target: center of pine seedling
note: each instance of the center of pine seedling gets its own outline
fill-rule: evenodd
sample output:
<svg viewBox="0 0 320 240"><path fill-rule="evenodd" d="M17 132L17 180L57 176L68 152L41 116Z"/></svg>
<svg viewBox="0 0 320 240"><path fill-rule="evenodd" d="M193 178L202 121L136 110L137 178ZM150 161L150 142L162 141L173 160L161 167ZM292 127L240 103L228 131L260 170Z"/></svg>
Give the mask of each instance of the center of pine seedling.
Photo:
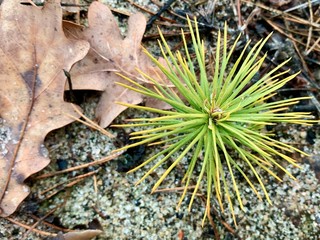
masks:
<svg viewBox="0 0 320 240"><path fill-rule="evenodd" d="M219 120L225 116L223 115L225 115L223 110L218 107L213 107L215 108L211 108L209 112L208 112L210 117L213 121L215 123Z"/></svg>
<svg viewBox="0 0 320 240"><path fill-rule="evenodd" d="M211 101L205 100L204 103L205 104L204 109L205 113L208 114L209 118L213 121L211 122L217 123L217 121L226 117L226 112L221 109L212 99L212 94L211 96Z"/></svg>

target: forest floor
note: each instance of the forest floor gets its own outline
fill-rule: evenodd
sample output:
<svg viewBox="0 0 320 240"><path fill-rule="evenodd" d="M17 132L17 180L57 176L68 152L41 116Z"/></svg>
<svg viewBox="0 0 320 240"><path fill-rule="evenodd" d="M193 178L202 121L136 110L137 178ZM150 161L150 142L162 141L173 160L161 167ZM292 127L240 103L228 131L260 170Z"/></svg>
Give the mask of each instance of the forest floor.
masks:
<svg viewBox="0 0 320 240"><path fill-rule="evenodd" d="M52 213L35 228L45 232L55 233L72 229L99 229L104 232L95 239L229 239L318 239L320 232L320 125L306 126L279 124L272 129L278 139L289 143L311 155L306 157L296 153L291 154L298 162L301 168L283 165L297 180L291 179L284 174L282 183L277 181L262 170L258 170L263 178L272 202L271 206L266 200L260 201L241 177L237 179L240 192L242 192L245 210L241 210L238 203L234 200L234 209L237 221L236 227L227 204L223 214L217 204L212 213L212 221L205 221L204 226L201 225L205 206L205 191L196 200L190 213L187 209L189 200L184 201L180 210L175 209L181 194L178 190L185 167L179 167L168 176L162 185L163 191L150 194L153 185L169 165L160 166L157 171L136 187L135 184L144 174L149 167L144 167L133 173L126 174L132 163L157 153L156 147L151 147L129 151L118 158L100 165L94 165L84 169L38 180L36 176L85 164L109 155L112 150L127 143L129 130L107 128L117 138L113 139L78 122L73 123L49 134L45 143L49 151L51 162L45 169L27 182L31 189L31 194L12 218L17 222L0 219L0 239L9 239L45 239L46 237L34 229L24 236L26 230L22 223L30 226L53 209ZM159 37L156 26L160 27L173 49L181 49L180 27L188 28L184 16L197 16L200 26L201 35L208 47L208 59L213 59L217 32L227 22L231 41L242 33L238 51L250 38L252 45L272 32L272 37L263 50L269 54L262 71L267 71L290 57L289 67L292 73L302 71L298 76L278 92L277 99L305 96L312 96L313 100L305 101L289 110L294 111L311 111L317 119L320 114L320 1L280 0L271 0L255 1L245 0L203 1L179 0L174 2L150 27L144 34L143 45L155 55L159 54L156 39ZM102 0L111 8L124 34L126 30L127 15L139 11L148 19L161 9L165 1L150 1L146 0L130 1ZM99 92L83 91L77 95L79 104L88 118L95 119L94 111L100 96ZM75 12L65 13L65 19L86 25L87 7L75 8ZM114 121L119 123L128 118L140 117L146 115L129 108ZM52 185L56 187L47 192ZM236 198L235 193L230 196Z"/></svg>

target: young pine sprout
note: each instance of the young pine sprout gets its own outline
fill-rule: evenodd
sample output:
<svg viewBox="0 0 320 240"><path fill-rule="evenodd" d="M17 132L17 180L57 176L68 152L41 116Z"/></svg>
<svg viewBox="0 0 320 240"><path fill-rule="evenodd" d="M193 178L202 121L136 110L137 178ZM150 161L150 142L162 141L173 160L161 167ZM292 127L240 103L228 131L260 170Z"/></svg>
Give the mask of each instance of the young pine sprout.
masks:
<svg viewBox="0 0 320 240"><path fill-rule="evenodd" d="M237 60L233 65L229 63L240 36L236 40L228 52L227 45L227 26L224 30L222 37L218 31L213 77L208 75L205 64L205 50L204 43L200 38L196 19L194 29L189 18L188 23L192 40L192 45L196 58L196 64L192 61L183 30L182 35L184 46L184 57L178 50L174 55L160 31L161 40L159 44L167 66L163 65L146 51L146 53L163 73L174 87L159 83L153 76L149 76L140 71L143 76L154 84L154 89L150 89L124 76L129 84L117 83L127 88L147 96L164 102L172 106L172 110L160 110L156 108L120 103L125 106L141 110L161 114L161 117L134 119L133 123L113 126L120 127L147 127L147 129L131 133L132 138L139 141L117 150L119 151L143 144L163 144L161 151L148 159L139 166L129 171L132 172L152 162L157 161L137 184L142 181L162 164L174 155L179 154L170 166L155 184L152 191L155 191L167 176L189 152L192 157L188 160L189 165L183 179L185 187L177 207L181 205L195 172L196 165L200 166L200 172L197 178L189 206L189 211L200 186L206 186L207 198L204 219L210 212L211 197L213 191L222 211L225 198L229 204L231 213L235 222L233 206L230 191L235 192L240 206L243 210L241 195L236 182L235 172L240 173L259 198L262 198L247 173L251 172L259 183L268 202L271 202L261 177L255 168L261 168L280 181L280 177L276 175L275 168L282 169L289 177L295 178L282 166L281 161L285 161L299 168L295 160L285 154L296 151L304 155L308 155L294 147L272 138L270 133L261 130L268 125L274 125L278 123L287 123L311 125L314 121L310 113L300 112L286 112L289 106L309 97L302 97L271 102L266 101L288 82L296 77L298 73L288 76L288 71L278 72L289 60L282 63L253 83L252 79L259 71L266 57L258 58L262 48L270 36L260 41L248 51L249 41L245 46Z"/></svg>

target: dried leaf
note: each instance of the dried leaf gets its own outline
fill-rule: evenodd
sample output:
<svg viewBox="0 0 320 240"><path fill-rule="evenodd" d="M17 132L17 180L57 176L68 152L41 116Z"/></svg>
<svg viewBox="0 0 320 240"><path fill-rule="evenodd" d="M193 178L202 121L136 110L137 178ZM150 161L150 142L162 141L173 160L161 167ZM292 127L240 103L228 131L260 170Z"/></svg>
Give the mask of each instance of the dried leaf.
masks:
<svg viewBox="0 0 320 240"><path fill-rule="evenodd" d="M81 231L77 231L65 233L65 234L60 233L55 237L51 239L53 240L89 240L101 234L103 232L100 230L85 230Z"/></svg>
<svg viewBox="0 0 320 240"><path fill-rule="evenodd" d="M84 41L74 41L66 38L62 29L62 14L60 4L58 0L48 2L42 9L37 7L21 5L16 0L6 0L1 4L0 23L0 87L0 116L2 120L2 126L3 134L0 139L0 216L4 217L12 214L23 200L29 193L29 188L23 183L26 178L44 168L49 162L48 154L43 142L46 135L51 131L66 125L73 121L67 114L79 117L70 104L63 100L65 81L63 69L69 70L74 63L85 56L89 47L88 43Z"/></svg>
<svg viewBox="0 0 320 240"><path fill-rule="evenodd" d="M141 41L145 30L146 24L145 18L141 13L137 13L131 16L128 21L128 29L126 38L123 39L116 21L108 7L98 2L92 2L88 14L89 28L82 28L69 23L65 23L64 28L67 36L77 39L83 39L90 42L91 48L87 56L73 67L71 73L73 85L73 89L88 89L104 91L96 110L96 115L100 122L100 126L105 127L109 125L115 117L119 115L126 107L115 104L116 101L134 104L142 103L143 98L140 94L124 88L115 83L126 81L114 73L120 73L138 81L148 84L149 82L141 76L136 70L138 68L144 72L155 77L160 81L164 81L164 77L142 50ZM165 104L164 108L169 107Z"/></svg>

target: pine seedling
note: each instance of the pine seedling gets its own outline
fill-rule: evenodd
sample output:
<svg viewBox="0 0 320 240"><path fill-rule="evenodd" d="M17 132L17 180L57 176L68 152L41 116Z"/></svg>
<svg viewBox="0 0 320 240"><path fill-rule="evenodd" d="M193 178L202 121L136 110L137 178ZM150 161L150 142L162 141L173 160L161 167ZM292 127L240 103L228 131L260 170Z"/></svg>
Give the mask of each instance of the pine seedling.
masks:
<svg viewBox="0 0 320 240"><path fill-rule="evenodd" d="M224 199L229 203L230 210L235 221L233 206L230 191L234 192L241 208L243 209L241 195L236 182L235 172L239 172L261 200L262 198L249 176L250 171L259 183L267 200L271 204L266 188L260 175L256 169L261 168L281 182L280 178L275 172L275 168L279 168L292 178L295 178L280 164L283 160L294 166L299 167L296 161L290 157L286 153L298 152L303 155L308 155L294 147L272 138L271 134L263 130L268 125L274 125L278 123L287 123L311 125L314 121L310 113L300 112L285 112L290 106L310 97L302 97L271 102L266 101L275 95L276 91L299 74L288 75L289 70L278 72L289 60L285 61L253 82L253 78L259 71L267 55L259 57L263 47L270 36L258 42L249 50L250 41L245 46L237 60L232 66L230 62L240 36L235 41L228 52L227 45L227 27L225 26L223 35L218 31L213 77L208 74L205 64L205 50L204 43L200 38L197 21L194 28L188 19L193 48L196 60L192 61L183 30L182 35L184 46L184 57L178 50L174 55L159 29L160 37L159 45L167 66L163 65L148 52L146 53L163 73L174 87L159 83L155 78L138 70L140 74L154 84L154 89L147 88L140 84L124 76L129 84L117 83L127 88L147 96L164 102L172 106L173 110L162 110L150 107L121 103L121 105L144 111L160 114L160 117L134 119L131 124L112 125L118 127L145 127L147 129L131 133L131 138L139 141L122 148L118 151L144 144L163 145L157 153L129 172L135 171L152 162L157 161L136 184L141 182L167 160L178 153L174 161L155 184L152 190L153 193L167 176L189 152L192 156L183 179L185 187L177 207L179 207L186 195L192 179L195 174L196 165L199 165L200 172L195 184L189 206L190 210L201 184L206 183L207 198L204 219L210 211L212 193L214 191L222 212Z"/></svg>

